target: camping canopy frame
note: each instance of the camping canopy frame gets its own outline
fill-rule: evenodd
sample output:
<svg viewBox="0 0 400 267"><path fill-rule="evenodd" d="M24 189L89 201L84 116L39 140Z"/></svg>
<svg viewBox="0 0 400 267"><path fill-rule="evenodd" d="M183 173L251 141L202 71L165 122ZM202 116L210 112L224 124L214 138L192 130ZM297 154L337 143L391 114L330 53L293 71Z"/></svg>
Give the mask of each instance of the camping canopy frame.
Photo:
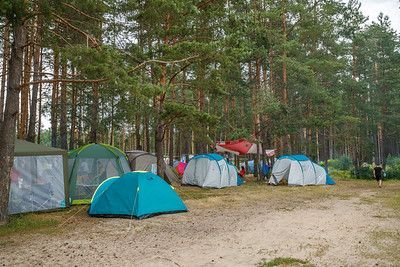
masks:
<svg viewBox="0 0 400 267"><path fill-rule="evenodd" d="M8 210L10 214L30 212L49 211L64 208L68 206L68 194L67 155L67 151L61 149L48 147L18 139L15 141L14 156L14 165L11 172L10 195Z"/></svg>

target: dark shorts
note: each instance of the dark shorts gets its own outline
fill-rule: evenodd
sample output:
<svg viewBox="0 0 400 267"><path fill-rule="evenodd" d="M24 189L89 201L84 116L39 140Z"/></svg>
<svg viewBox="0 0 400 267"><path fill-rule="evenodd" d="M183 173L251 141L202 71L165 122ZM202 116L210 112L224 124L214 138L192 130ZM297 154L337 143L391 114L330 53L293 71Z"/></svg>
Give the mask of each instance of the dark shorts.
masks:
<svg viewBox="0 0 400 267"><path fill-rule="evenodd" d="M384 179L380 176L378 176L374 178L378 181L381 180L382 180Z"/></svg>

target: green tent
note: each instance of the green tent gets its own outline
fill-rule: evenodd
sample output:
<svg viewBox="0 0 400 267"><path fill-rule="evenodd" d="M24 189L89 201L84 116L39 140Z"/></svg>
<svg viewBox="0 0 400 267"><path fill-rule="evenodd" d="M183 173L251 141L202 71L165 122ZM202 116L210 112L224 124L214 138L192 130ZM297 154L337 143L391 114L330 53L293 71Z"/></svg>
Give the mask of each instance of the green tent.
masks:
<svg viewBox="0 0 400 267"><path fill-rule="evenodd" d="M15 155L13 167L11 171L10 194L8 209L10 214L58 209L66 207L68 197L67 186L67 151L61 149L53 148L21 140L16 140L14 149Z"/></svg>
<svg viewBox="0 0 400 267"><path fill-rule="evenodd" d="M72 204L81 204L90 203L90 200L98 185L109 177L118 176L130 171L129 163L124 152L115 147L104 144L88 144L88 145L78 148L69 152L68 157L69 182L70 198Z"/></svg>

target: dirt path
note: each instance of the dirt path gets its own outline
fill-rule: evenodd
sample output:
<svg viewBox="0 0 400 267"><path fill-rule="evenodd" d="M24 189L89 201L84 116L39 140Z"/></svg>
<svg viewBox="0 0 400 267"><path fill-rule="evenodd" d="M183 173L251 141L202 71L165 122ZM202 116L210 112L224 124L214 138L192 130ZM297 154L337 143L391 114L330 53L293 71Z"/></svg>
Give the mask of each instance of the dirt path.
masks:
<svg viewBox="0 0 400 267"><path fill-rule="evenodd" d="M216 205L204 208L201 200L192 200L186 201L191 212L185 213L159 216L140 221L123 219L90 219L90 223L77 225L75 230L55 235L33 235L27 240L4 246L0 251L0 264L9 265L86 265L187 266L254 266L263 259L269 260L279 257L291 257L306 260L318 266L400 266L400 256L395 253L379 253L388 246L400 246L399 240L400 228L399 218L392 215L390 210L379 209L378 204L371 204L365 200L374 196L374 191L365 190L356 196L348 197L321 198L316 201L308 201L291 205L276 205L274 201L256 201L248 203L244 202L229 207Z"/></svg>

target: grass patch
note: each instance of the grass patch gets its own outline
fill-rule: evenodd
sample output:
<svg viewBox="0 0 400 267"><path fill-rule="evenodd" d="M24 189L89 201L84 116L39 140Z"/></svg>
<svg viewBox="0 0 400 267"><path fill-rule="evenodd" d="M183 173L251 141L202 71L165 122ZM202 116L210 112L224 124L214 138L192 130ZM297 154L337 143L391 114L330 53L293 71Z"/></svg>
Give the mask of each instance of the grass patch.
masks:
<svg viewBox="0 0 400 267"><path fill-rule="evenodd" d="M256 266L261 267L266 267L285 266L298 266L309 267L313 267L314 265L309 263L309 262L304 260L288 257L279 257L267 262L266 260L263 260Z"/></svg>
<svg viewBox="0 0 400 267"><path fill-rule="evenodd" d="M78 206L72 206L71 208L58 211L39 213L31 213L15 215L11 215L8 224L0 226L0 245L9 243L9 239L15 235L40 233L43 234L56 234L64 232L65 229L67 231L71 228L75 228L76 225L82 224L82 226L88 225L85 223L90 220L86 213L87 209L87 205L80 205Z"/></svg>
<svg viewBox="0 0 400 267"><path fill-rule="evenodd" d="M386 205L391 208L395 210L396 212L400 214L400 195L397 191L397 193L395 193L390 197L386 200Z"/></svg>
<svg viewBox="0 0 400 267"><path fill-rule="evenodd" d="M372 241L374 245L379 251L381 257L384 256L384 258L388 258L400 262L400 233L399 231L385 230L375 230L372 234Z"/></svg>
<svg viewBox="0 0 400 267"><path fill-rule="evenodd" d="M26 214L28 215L23 215L11 216L9 223L5 225L0 226L0 238L14 233L26 233L49 228L53 227L59 224L59 221L55 219L47 218L41 216L37 214Z"/></svg>
<svg viewBox="0 0 400 267"><path fill-rule="evenodd" d="M91 204L91 199L81 199L79 200L74 200L72 201L72 205L86 205Z"/></svg>

